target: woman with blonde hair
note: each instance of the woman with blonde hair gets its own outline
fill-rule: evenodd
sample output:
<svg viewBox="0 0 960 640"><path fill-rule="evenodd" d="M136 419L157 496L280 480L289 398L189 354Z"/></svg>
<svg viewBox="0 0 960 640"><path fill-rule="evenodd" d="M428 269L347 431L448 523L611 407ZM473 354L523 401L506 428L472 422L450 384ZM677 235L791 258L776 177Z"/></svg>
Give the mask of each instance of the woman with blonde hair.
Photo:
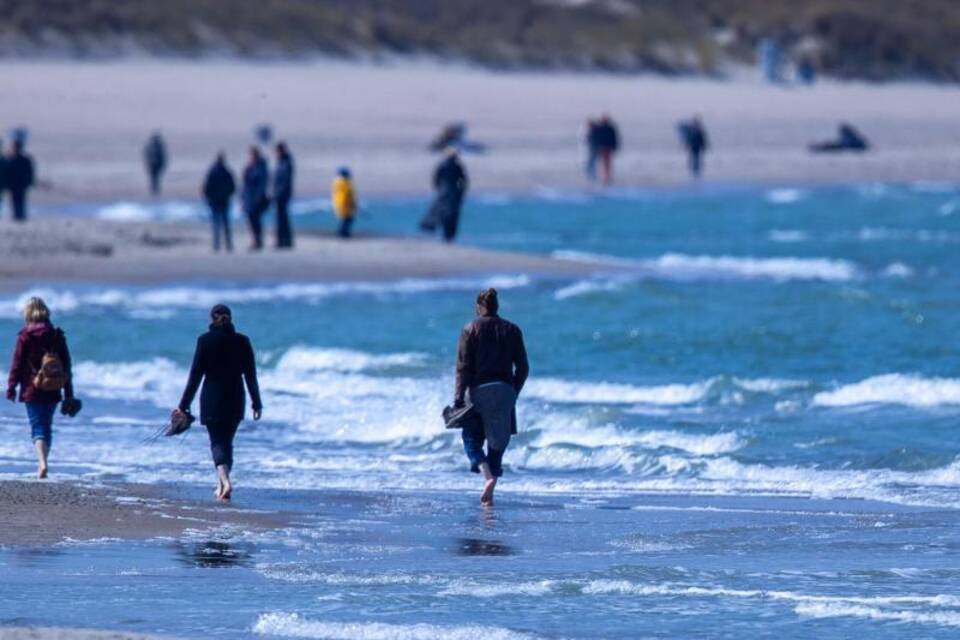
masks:
<svg viewBox="0 0 960 640"><path fill-rule="evenodd" d="M46 478L48 473L47 459L51 448L53 415L58 404L64 399L64 413L73 414L72 406L79 404L74 398L70 356L64 332L51 324L49 309L41 298L31 297L23 307L24 326L17 335L8 379L7 400L16 401L19 386L19 401L25 403L38 461L37 478Z"/></svg>

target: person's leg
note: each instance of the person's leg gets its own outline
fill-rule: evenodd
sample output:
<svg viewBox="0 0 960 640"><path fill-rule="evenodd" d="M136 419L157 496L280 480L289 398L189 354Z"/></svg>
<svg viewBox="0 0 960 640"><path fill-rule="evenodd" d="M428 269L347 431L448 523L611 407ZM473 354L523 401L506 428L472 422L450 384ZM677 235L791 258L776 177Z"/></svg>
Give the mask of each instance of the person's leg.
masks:
<svg viewBox="0 0 960 640"><path fill-rule="evenodd" d="M457 234L459 220L461 212L461 202L452 203L446 216L443 220L444 240L447 242L452 242L455 238Z"/></svg>
<svg viewBox="0 0 960 640"><path fill-rule="evenodd" d="M222 223L224 231L225 241L225 248L228 253L233 251L233 247L231 231L230 208L228 204L222 211Z"/></svg>
<svg viewBox="0 0 960 640"><path fill-rule="evenodd" d="M207 426L210 439L210 445L213 462L217 472L218 482L214 493L216 498L221 501L229 501L232 493L232 485L230 479L230 473L233 463L233 441L239 423L230 423L222 424L214 423Z"/></svg>
<svg viewBox="0 0 960 640"><path fill-rule="evenodd" d="M609 185L612 181L612 152L608 149L604 149L600 151L600 156L602 171L602 180L605 185Z"/></svg>
<svg viewBox="0 0 960 640"><path fill-rule="evenodd" d="M35 448L38 462L37 475L41 480L48 476L48 457L52 442L52 420L56 403L28 402L26 406L27 413L31 428L31 435Z"/></svg>
<svg viewBox="0 0 960 640"><path fill-rule="evenodd" d="M592 182L596 180L596 175L597 153L595 149L589 149L585 170L587 179Z"/></svg>
<svg viewBox="0 0 960 640"><path fill-rule="evenodd" d="M289 199L283 198L277 200L276 207L277 226L276 233L277 233L276 244L277 248L289 248L293 246L292 233L289 217Z"/></svg>
<svg viewBox="0 0 960 640"><path fill-rule="evenodd" d="M487 461L483 446L484 442L484 434L482 428L474 428L468 426L463 429L461 434L464 450L470 463L470 471L474 473L481 473L481 465L487 464Z"/></svg>
<svg viewBox="0 0 960 640"><path fill-rule="evenodd" d="M352 233L352 227L354 219L353 217L348 217L341 220L338 232L339 237L344 238L350 238Z"/></svg>
<svg viewBox="0 0 960 640"><path fill-rule="evenodd" d="M211 216L213 240L213 248L214 252L218 252L220 248L220 226L218 208L214 206L211 206Z"/></svg>
<svg viewBox="0 0 960 640"><path fill-rule="evenodd" d="M27 220L26 197L26 190L12 189L11 192L11 199L13 218L16 221L21 222Z"/></svg>

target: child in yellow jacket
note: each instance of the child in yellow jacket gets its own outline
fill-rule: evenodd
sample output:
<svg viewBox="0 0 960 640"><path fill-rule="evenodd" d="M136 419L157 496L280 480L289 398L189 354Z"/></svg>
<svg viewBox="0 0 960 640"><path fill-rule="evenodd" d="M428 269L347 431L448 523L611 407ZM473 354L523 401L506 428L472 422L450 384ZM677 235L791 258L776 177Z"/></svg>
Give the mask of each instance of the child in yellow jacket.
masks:
<svg viewBox="0 0 960 640"><path fill-rule="evenodd" d="M338 236L349 239L357 208L356 197L349 168L343 167L338 170L338 174L332 184L331 198L333 211L340 223L338 230Z"/></svg>

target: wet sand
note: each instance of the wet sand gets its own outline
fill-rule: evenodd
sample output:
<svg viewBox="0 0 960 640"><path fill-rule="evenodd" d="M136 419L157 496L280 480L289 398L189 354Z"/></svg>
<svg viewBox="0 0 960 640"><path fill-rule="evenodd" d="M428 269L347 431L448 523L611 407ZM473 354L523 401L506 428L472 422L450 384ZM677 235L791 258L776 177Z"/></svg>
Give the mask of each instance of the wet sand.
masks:
<svg viewBox="0 0 960 640"><path fill-rule="evenodd" d="M199 502L184 495L187 489L179 486L157 486L130 484L92 486L46 481L0 481L0 546L31 546L55 544L67 540L81 541L105 539L139 540L160 537L176 537L188 530L205 530L227 525L251 529L270 529L286 525L287 518L280 513L249 511L211 502Z"/></svg>
<svg viewBox="0 0 960 640"><path fill-rule="evenodd" d="M36 284L73 283L122 284L138 285L202 281L257 283L266 282L348 282L521 273L549 277L580 277L596 269L586 264L524 254L489 251L430 240L367 236L360 236L347 243L329 235L307 232L299 234L295 251L265 250L259 253L247 252L248 240L238 224L235 254L214 254L210 247L210 232L206 225L126 222L40 216L24 225L0 221L0 290L19 292Z"/></svg>
<svg viewBox="0 0 960 640"><path fill-rule="evenodd" d="M684 185L688 179L675 128L677 120L699 112L709 128L713 147L706 160L706 179L722 183L797 184L877 181L956 180L960 172L959 86L913 83L871 84L824 81L812 87L763 86L750 70L730 80L594 74L527 72L502 73L434 63L399 62L381 65L327 61L272 63L132 59L118 62L2 61L0 71L9 90L0 105L0 128L28 126L40 176L50 187L33 195L40 202L106 202L147 197L140 150L151 130L159 127L167 137L171 157L166 196L196 199L202 177L218 148L225 150L235 170L242 166L257 123L269 123L290 144L297 160L297 190L300 195L325 195L337 166L352 166L360 196L428 193L435 157L425 150L429 141L447 121L467 121L471 137L490 146L490 154L466 158L475 190L525 192L541 187L583 187L581 129L587 116L610 112L620 124L624 149L616 165L619 185ZM876 151L861 155L813 156L806 151L807 143L833 137L839 121L851 121L873 142Z"/></svg>

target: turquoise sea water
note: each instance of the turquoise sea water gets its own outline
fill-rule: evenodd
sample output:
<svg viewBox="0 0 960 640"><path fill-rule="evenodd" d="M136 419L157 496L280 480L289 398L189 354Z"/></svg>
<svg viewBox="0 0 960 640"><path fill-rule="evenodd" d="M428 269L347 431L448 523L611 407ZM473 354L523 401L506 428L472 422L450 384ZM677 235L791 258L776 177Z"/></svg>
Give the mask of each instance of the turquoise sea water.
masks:
<svg viewBox="0 0 960 640"><path fill-rule="evenodd" d="M462 242L479 246L551 254L589 262L608 275L571 281L540 278L535 274L370 283L257 285L195 281L153 289L39 284L75 351L77 387L87 406L79 420L58 423L52 469L63 478L180 483L205 498L211 474L203 433L191 432L183 442L141 443L180 395L194 343L212 303L225 300L258 349L266 406L264 422L242 428L237 453L238 506L294 510L307 526L268 534L226 530L179 541L62 545L53 553L0 552L0 623L68 624L226 637L475 638L578 637L916 637L955 637L960 631L958 508L960 504L960 384L955 337L960 331L960 187L919 183L816 189L709 188L689 193L542 191L525 197L479 195L466 208ZM474 291L489 283L501 289L503 314L524 327L533 373L519 404L521 430L506 457L508 471L496 510L486 515L475 505L478 480L467 472L456 434L443 431L437 415L451 394L453 349L459 328L470 316ZM22 407L0 408L0 475L17 478L32 471ZM418 201L371 202L359 230L409 234L425 204ZM192 217L191 205L113 205L77 215ZM19 294L0 298L0 335L14 335ZM328 212L307 201L296 219L302 227L333 226ZM230 615L210 605L220 589Z"/></svg>

